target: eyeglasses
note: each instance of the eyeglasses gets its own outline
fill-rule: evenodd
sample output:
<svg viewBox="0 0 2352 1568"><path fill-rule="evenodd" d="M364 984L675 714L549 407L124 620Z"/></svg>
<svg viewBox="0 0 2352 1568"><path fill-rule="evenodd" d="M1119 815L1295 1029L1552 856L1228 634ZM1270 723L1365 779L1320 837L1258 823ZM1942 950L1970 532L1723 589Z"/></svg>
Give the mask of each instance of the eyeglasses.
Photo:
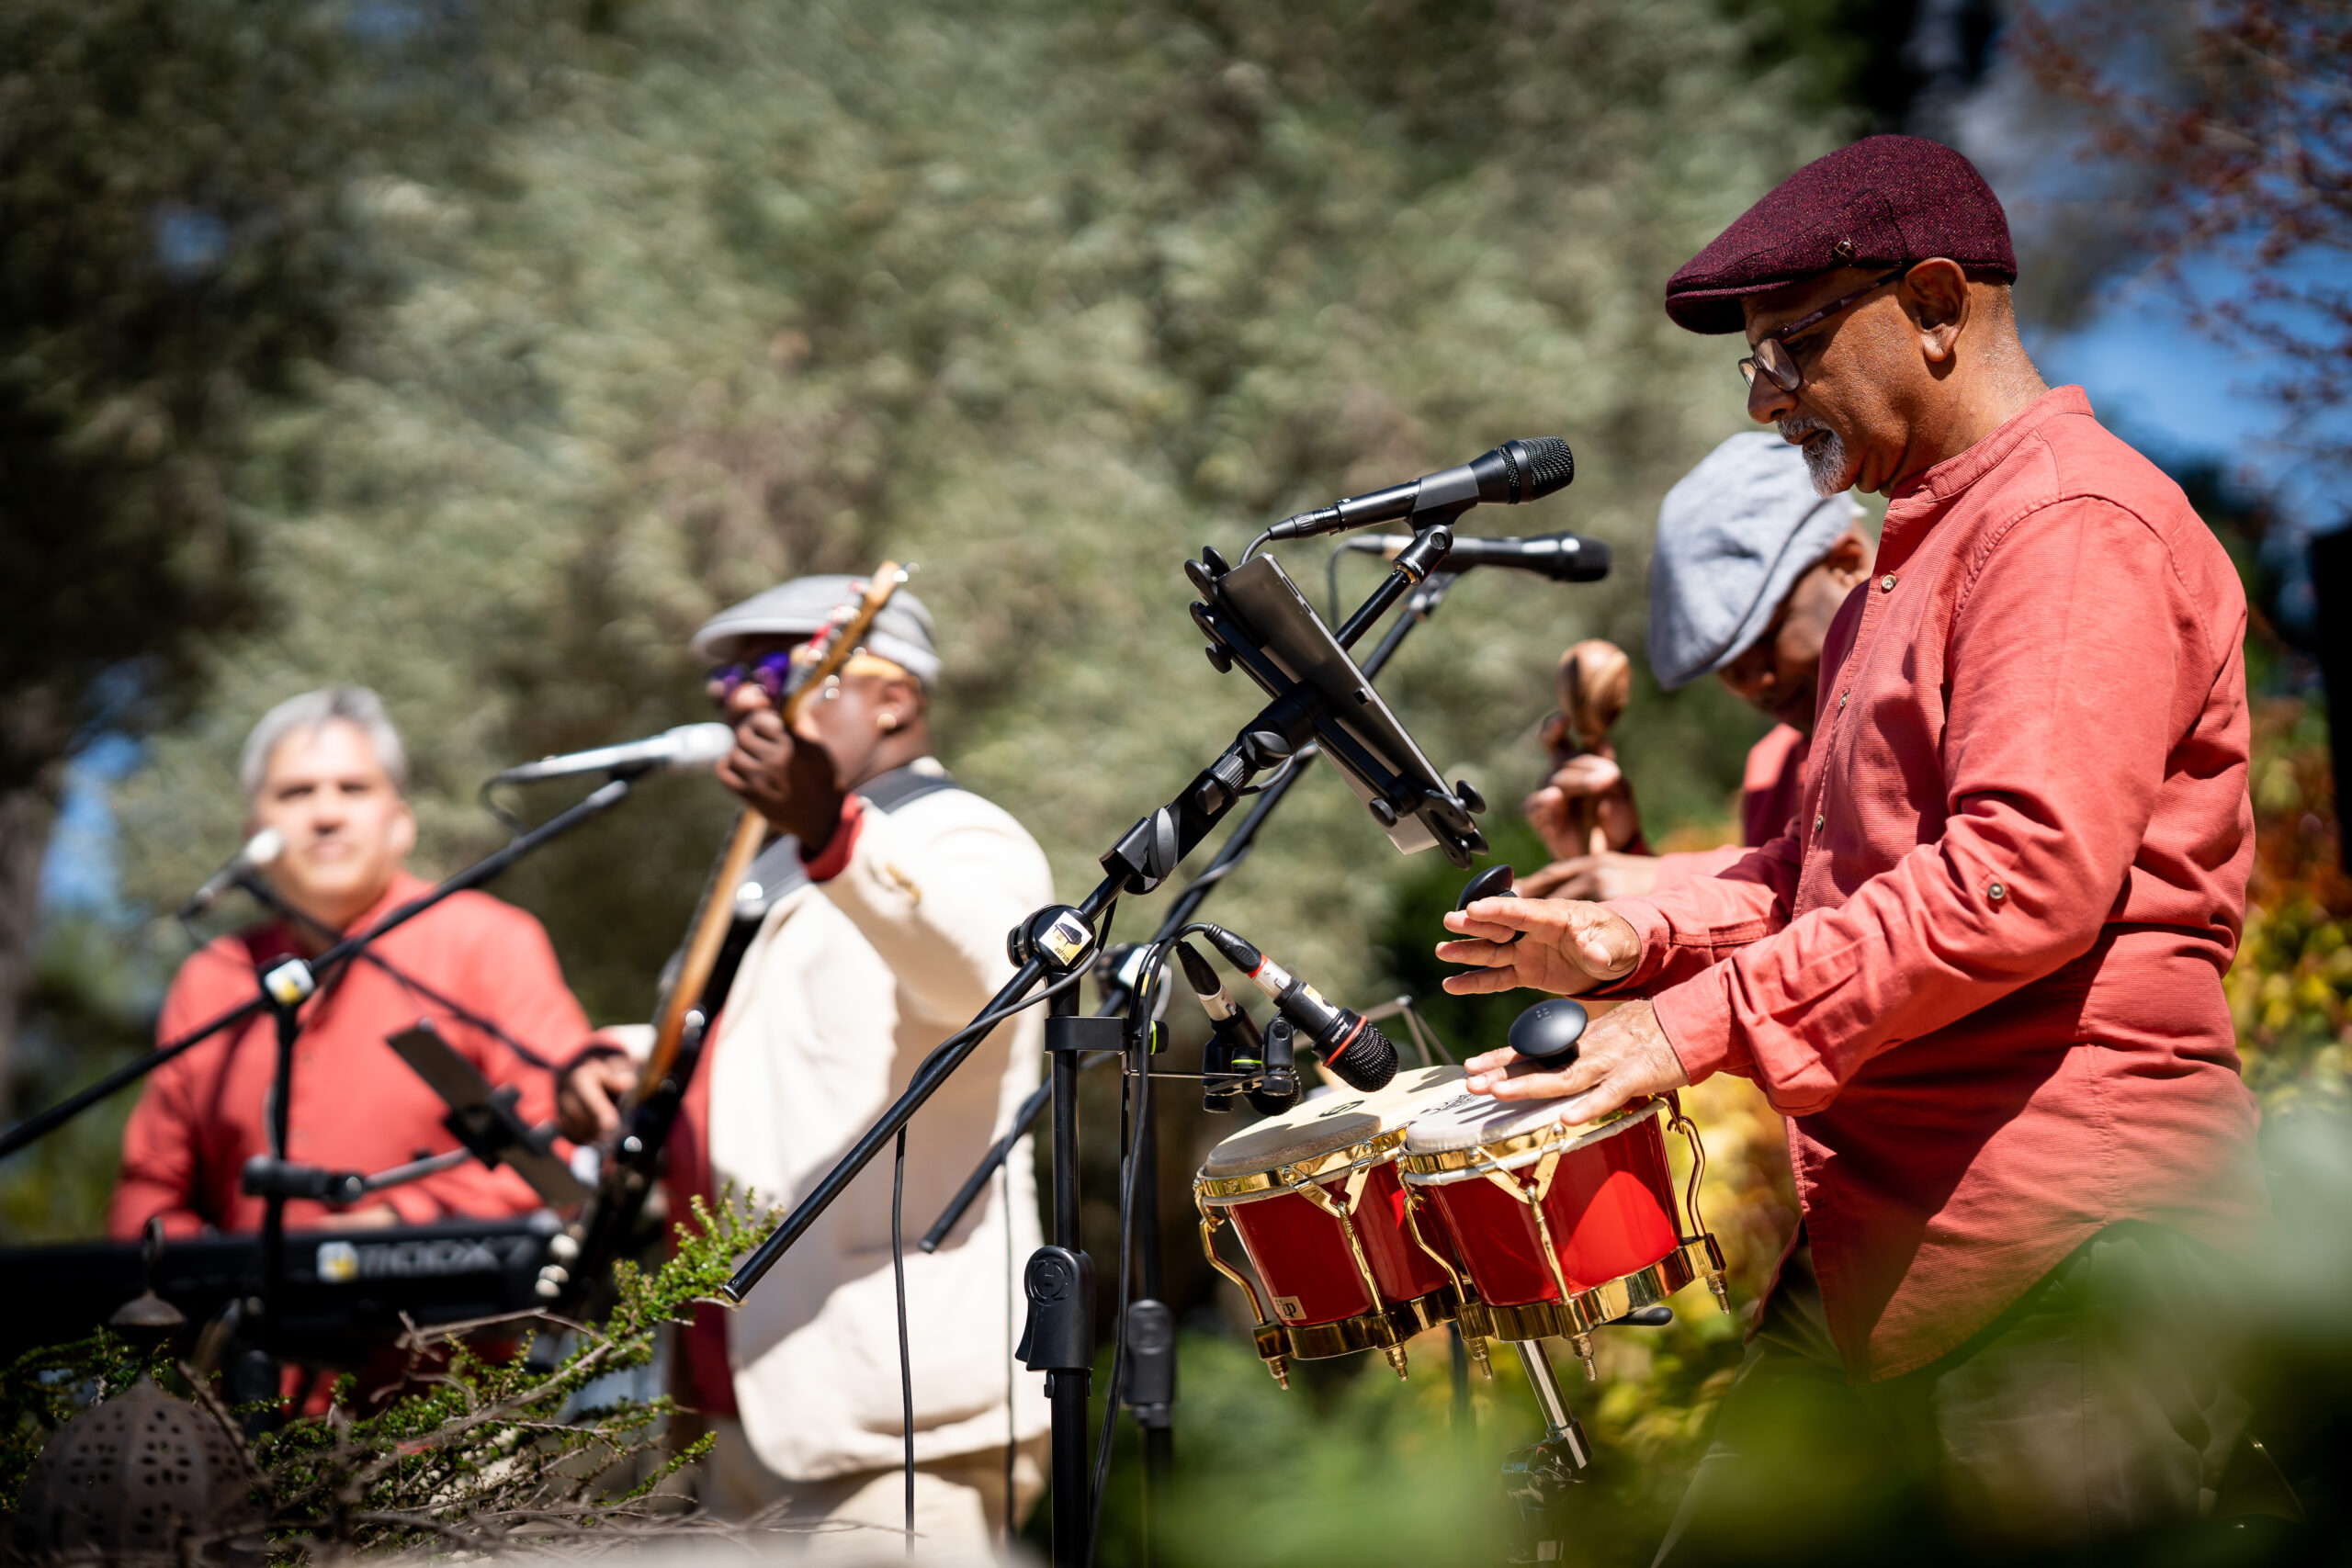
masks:
<svg viewBox="0 0 2352 1568"><path fill-rule="evenodd" d="M1860 288L1766 334L1756 345L1750 356L1738 360L1738 368L1747 385L1752 389L1759 373L1784 392L1795 393L1804 384L1804 373L1785 340L1851 307L1871 292L1905 277L1910 269L1907 265L1885 275Z"/></svg>
<svg viewBox="0 0 2352 1568"><path fill-rule="evenodd" d="M791 669L799 658L799 648L767 654L753 661L730 663L710 670L707 680L718 688L717 700L723 705L746 682L756 682L773 703L780 704L788 686Z"/></svg>

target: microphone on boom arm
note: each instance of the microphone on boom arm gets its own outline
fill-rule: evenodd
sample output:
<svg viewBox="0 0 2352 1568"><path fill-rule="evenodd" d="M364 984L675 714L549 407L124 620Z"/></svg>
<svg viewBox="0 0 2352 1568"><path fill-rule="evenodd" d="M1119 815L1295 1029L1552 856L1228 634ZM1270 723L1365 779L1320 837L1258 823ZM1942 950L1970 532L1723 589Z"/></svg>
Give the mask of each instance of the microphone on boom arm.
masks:
<svg viewBox="0 0 2352 1568"><path fill-rule="evenodd" d="M177 918L185 921L200 916L232 888L239 886L256 870L276 861L284 851L285 840L279 829L266 827L252 836L239 852L195 891L177 911Z"/></svg>
<svg viewBox="0 0 2352 1568"><path fill-rule="evenodd" d="M1329 1003L1315 988L1289 973L1245 940L1220 927L1206 925L1203 932L1227 960L1242 971L1274 1001L1279 1013L1312 1045L1328 1069L1353 1089L1367 1092L1382 1089L1394 1077L1399 1060L1395 1043L1354 1010Z"/></svg>
<svg viewBox="0 0 2352 1568"><path fill-rule="evenodd" d="M731 750L735 738L729 725L711 721L681 726L648 739L544 758L504 770L489 781L489 784L529 783L588 773L628 775L656 771L690 772L713 768Z"/></svg>
<svg viewBox="0 0 2352 1568"><path fill-rule="evenodd" d="M1611 568L1611 553L1607 543L1565 532L1523 537L1483 537L1457 536L1448 553L1430 567L1431 573L1458 573L1476 566L1505 567L1532 572L1559 582L1588 582L1604 580ZM1414 541L1411 535L1365 535L1345 540L1337 547L1344 551L1371 554L1393 560Z"/></svg>
<svg viewBox="0 0 2352 1568"><path fill-rule="evenodd" d="M1283 541L1402 519L1427 513L1456 512L1479 503L1515 504L1539 499L1566 487L1574 477L1574 459L1566 442L1555 437L1510 440L1470 461L1399 485L1342 500L1326 507L1294 515L1267 530L1270 540Z"/></svg>

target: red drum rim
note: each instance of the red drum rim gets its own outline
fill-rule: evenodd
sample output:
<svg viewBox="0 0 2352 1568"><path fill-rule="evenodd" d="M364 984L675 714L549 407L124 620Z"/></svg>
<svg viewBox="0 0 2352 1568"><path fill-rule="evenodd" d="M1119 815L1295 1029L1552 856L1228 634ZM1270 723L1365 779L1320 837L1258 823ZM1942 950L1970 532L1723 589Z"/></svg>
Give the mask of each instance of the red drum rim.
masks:
<svg viewBox="0 0 2352 1568"><path fill-rule="evenodd" d="M1510 1171L1536 1162L1551 1153L1566 1154L1623 1134L1637 1120L1663 1118L1668 1109L1664 1101L1653 1098L1589 1123L1555 1122L1513 1135L1457 1149L1413 1150L1409 1129L1398 1164L1403 1180L1411 1186L1441 1186L1483 1176L1490 1170Z"/></svg>

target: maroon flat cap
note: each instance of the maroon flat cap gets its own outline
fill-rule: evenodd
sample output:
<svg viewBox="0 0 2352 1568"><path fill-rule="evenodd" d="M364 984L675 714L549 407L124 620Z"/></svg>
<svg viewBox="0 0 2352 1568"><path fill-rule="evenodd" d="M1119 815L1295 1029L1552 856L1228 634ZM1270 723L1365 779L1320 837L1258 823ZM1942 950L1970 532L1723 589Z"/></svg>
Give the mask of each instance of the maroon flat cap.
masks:
<svg viewBox="0 0 2352 1568"><path fill-rule="evenodd" d="M1745 324L1739 299L1844 266L1893 268L1939 256L2014 283L2016 263L2005 211L1983 176L1961 152L1931 141L1900 134L1867 138L1807 164L1774 188L1673 276L1667 288L1666 309L1675 322L1696 333L1739 333Z"/></svg>

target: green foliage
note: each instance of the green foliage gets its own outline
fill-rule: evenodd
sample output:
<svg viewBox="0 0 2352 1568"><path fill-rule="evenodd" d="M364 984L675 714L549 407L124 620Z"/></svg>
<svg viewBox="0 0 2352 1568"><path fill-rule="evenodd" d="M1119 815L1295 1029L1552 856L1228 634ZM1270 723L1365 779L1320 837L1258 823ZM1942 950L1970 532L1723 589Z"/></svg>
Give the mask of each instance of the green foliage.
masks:
<svg viewBox="0 0 2352 1568"><path fill-rule="evenodd" d="M696 1200L692 1225L679 1224L675 1256L650 1276L626 1262L616 1268L617 1303L600 1325L562 1325L566 1347L549 1366L526 1338L512 1357L492 1357L474 1346L482 1330L531 1330L537 1315L411 1334L412 1389L372 1415L349 1407L354 1379L344 1378L325 1416L298 1417L263 1434L249 1449L268 1498L274 1562L295 1564L340 1551L377 1551L415 1545L490 1547L520 1527L543 1544L550 1535L625 1528L671 1509L655 1496L665 1482L707 1451L707 1437L658 1458L662 1425L675 1410L668 1397L582 1404L582 1394L602 1378L649 1363L663 1326L688 1320L696 1302L713 1299L738 1255L758 1243L778 1216L755 1217L729 1193L715 1213ZM27 1469L49 1436L74 1414L128 1385L141 1371L158 1371L104 1330L79 1344L30 1353L0 1375L0 1507L14 1506Z"/></svg>
<svg viewBox="0 0 2352 1568"><path fill-rule="evenodd" d="M51 1105L149 1048L164 964L143 939L93 911L78 910L49 919L40 933L32 980L15 1049L6 1064L12 1081L1 1101L24 1108ZM132 1101L128 1094L99 1107L0 1166L0 1235L13 1240L102 1235L106 1204L118 1167L121 1133Z"/></svg>
<svg viewBox="0 0 2352 1568"><path fill-rule="evenodd" d="M0 1372L0 1517L16 1509L27 1472L50 1437L67 1421L89 1406L129 1388L142 1375L154 1375L187 1391L164 1359L143 1356L103 1328L74 1343L28 1351Z"/></svg>
<svg viewBox="0 0 2352 1568"><path fill-rule="evenodd" d="M448 869L492 841L470 787L510 759L667 727L701 706L686 636L711 610L790 573L914 558L949 662L938 705L948 764L1039 831L1066 895L1091 883L1093 855L1227 739L1256 698L1200 660L1178 563L1204 540L1230 548L1283 511L1459 459L1508 434L1561 432L1584 454L1576 489L1510 527L1577 526L1616 544L1617 577L1590 590L1474 575L1385 680L1433 760L1505 802L1533 782L1551 662L1568 639L1600 633L1638 647L1643 545L1657 494L1741 418L1724 348L1674 331L1656 306L1658 280L1766 185L1834 137L1753 85L1740 38L1695 0L1544 9L1148 6L725 6L667 0L637 6L571 56L561 98L487 145L501 193L388 178L362 192L372 236L403 280L400 301L261 433L240 480L261 548L254 581L287 614L270 638L223 644L218 697L129 788L123 807L134 895L185 886L236 832L227 764L245 727L274 699L330 678L384 690L416 754L428 864ZM516 872L500 890L541 913L599 1017L641 1017L723 824L726 802L705 783L669 780L662 792ZM1306 783L1219 908L1337 989L1364 983L1392 865L1354 799L1329 776ZM1646 758L1714 817L1736 773L1679 739Z"/></svg>
<svg viewBox="0 0 2352 1568"><path fill-rule="evenodd" d="M2257 860L2250 884L2245 932L2236 960L2225 980L2247 1082L2269 1111L2317 1109L2341 1113L2352 1107L2344 1042L2352 1013L2352 887L2341 867L2324 713L2316 702L2283 697L2256 705L2250 791L2256 816Z"/></svg>
<svg viewBox="0 0 2352 1568"><path fill-rule="evenodd" d="M1440 1331L1411 1342L1408 1380L1395 1380L1377 1356L1294 1363L1291 1389L1278 1389L1245 1342L1193 1334L1182 1338L1177 1474L1145 1518L1139 1505L1140 1459L1124 1430L1104 1497L1102 1562L1265 1568L1345 1562L1365 1567L1504 1561L1513 1514L1503 1502L1498 1470L1508 1451L1543 1437L1543 1423L1513 1348L1493 1343L1491 1382L1472 1371L1459 1397L1450 1371L1448 1337ZM1575 1373L1576 1359L1564 1343L1548 1341L1548 1354L1594 1447L1596 1463L1572 1506L1579 1560L1599 1568L1646 1563L1666 1527L1741 1349L1739 1329L1694 1290L1676 1302L1686 1314L1668 1331L1617 1330L1600 1336L1604 1381L1596 1391Z"/></svg>
<svg viewBox="0 0 2352 1568"><path fill-rule="evenodd" d="M376 301L385 282L346 187L386 161L418 164L455 178L478 127L513 91L460 62L488 43L511 66L529 19L462 37L423 24L398 37L368 28L356 10L307 0L27 0L0 9L0 581L44 591L17 593L0 636L0 791L23 787L95 721L133 728L175 713L195 690L205 645L251 626L263 604L231 472L256 409L290 393L299 368L328 355Z"/></svg>

